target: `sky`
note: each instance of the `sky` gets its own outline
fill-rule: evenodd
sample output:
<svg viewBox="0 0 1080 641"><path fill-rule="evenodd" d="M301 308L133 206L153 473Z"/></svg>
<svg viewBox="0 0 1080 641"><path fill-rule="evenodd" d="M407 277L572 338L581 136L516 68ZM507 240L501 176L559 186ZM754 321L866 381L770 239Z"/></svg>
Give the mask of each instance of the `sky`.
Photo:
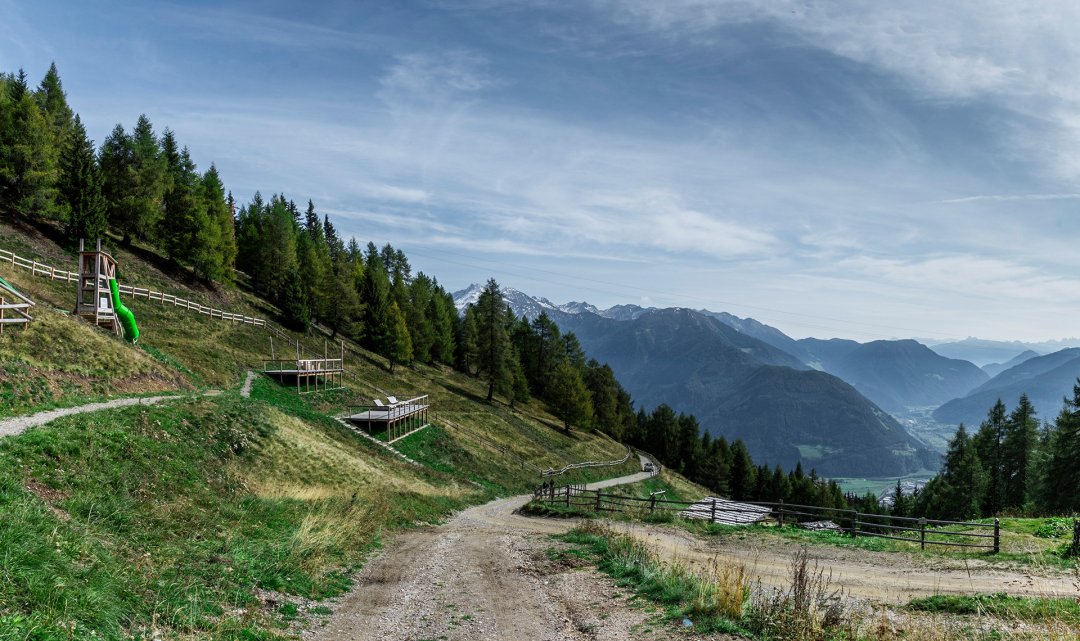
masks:
<svg viewBox="0 0 1080 641"><path fill-rule="evenodd" d="M239 202L280 192L302 204L309 199L347 235L404 249L413 265L453 291L487 279L556 301L708 308L756 318L797 337L1043 340L1080 335L1080 38L1080 3L1066 1L694 0L439 0L428 2L0 2L0 71L24 68L36 82L55 60L71 103L98 144L118 122L129 128L145 112L158 130L171 127L202 169L214 163Z"/></svg>

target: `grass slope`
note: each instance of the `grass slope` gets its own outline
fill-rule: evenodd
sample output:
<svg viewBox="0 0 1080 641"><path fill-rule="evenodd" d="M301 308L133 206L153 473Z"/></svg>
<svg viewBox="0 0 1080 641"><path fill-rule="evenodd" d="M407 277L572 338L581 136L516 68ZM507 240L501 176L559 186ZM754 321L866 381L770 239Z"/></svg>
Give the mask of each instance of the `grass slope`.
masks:
<svg viewBox="0 0 1080 641"><path fill-rule="evenodd" d="M263 378L257 379L250 400L236 393L245 373L270 355L267 331L213 320L159 303L128 300L144 336L134 347L63 312L74 305L74 287L0 264L0 272L38 302L31 328L0 337L0 415L22 415L49 407L144 392L174 390L186 397L164 406L138 407L67 417L0 442L0 632L0 639L176 638L274 639L303 608L300 598L321 598L347 590L350 573L388 530L434 522L467 505L531 489L539 480L533 466L557 468L574 461L622 459L626 448L598 434L562 432L560 423L535 402L509 406L485 403L483 382L444 368L418 366L387 371L384 360L347 342L348 389L302 397ZM394 445L424 465L411 465L351 432L335 419L350 404L390 392L401 398L424 392L432 397L435 425ZM191 289L186 278L136 251L117 250L122 282L154 288L233 311L273 318L276 311L246 292ZM74 268L75 259L38 232L0 225L0 247L58 267ZM564 478L574 483L637 471L636 457L623 465L587 470ZM307 355L323 353L323 337L294 335ZM201 394L212 387L227 391L210 397Z"/></svg>

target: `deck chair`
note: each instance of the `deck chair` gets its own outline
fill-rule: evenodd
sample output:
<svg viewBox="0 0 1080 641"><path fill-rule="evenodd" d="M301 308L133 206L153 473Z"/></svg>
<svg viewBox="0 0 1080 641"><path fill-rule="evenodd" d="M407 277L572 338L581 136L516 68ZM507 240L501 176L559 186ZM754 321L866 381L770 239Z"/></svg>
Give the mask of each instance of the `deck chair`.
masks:
<svg viewBox="0 0 1080 641"><path fill-rule="evenodd" d="M374 402L377 408L387 409L387 406L379 399L374 399Z"/></svg>
<svg viewBox="0 0 1080 641"><path fill-rule="evenodd" d="M388 396L387 399L391 405L391 406L399 404L399 402L396 398L395 396Z"/></svg>

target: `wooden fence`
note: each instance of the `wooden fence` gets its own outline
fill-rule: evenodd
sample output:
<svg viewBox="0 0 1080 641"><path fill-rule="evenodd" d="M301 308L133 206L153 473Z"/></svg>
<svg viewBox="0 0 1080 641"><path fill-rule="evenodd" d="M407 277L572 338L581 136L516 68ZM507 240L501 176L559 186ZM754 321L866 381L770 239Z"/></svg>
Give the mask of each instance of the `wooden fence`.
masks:
<svg viewBox="0 0 1080 641"><path fill-rule="evenodd" d="M597 467L603 467L619 465L626 463L632 455L631 447L627 447L625 455L622 459L609 461L592 461L569 464L558 470L551 468L547 468L540 473L544 477L554 476L563 474L570 470Z"/></svg>
<svg viewBox="0 0 1080 641"><path fill-rule="evenodd" d="M257 326L276 330L263 319L232 313L200 304L183 298L144 288L133 287L128 285L118 285L119 292L137 299L141 297L147 300L177 307L213 318ZM78 281L78 273L60 269L19 256L9 251L0 249L0 262L9 263L15 267L30 270L33 275L73 283ZM280 335L285 334L274 331Z"/></svg>
<svg viewBox="0 0 1080 641"><path fill-rule="evenodd" d="M853 537L864 536L882 538L918 544L923 549L930 545L982 549L997 554L1000 550L1000 524L998 518L991 523L979 523L867 514L851 510L769 502L738 502L712 497L693 502L669 500L655 494L647 498L620 495L599 490L587 490L584 486L572 485L557 487L552 483L545 483L534 490L534 500L541 503L590 509L597 512L625 513L635 516L668 513L678 518L707 520L724 525L745 525L757 523L768 523L778 525L803 525L813 529L833 530ZM1080 546L1080 525L1074 533Z"/></svg>

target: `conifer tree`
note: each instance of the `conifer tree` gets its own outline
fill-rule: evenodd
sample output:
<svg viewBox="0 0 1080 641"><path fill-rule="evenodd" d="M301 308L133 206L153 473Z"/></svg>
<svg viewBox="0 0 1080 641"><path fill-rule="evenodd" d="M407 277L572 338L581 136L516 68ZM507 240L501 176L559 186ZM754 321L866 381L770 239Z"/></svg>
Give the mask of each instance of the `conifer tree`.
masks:
<svg viewBox="0 0 1080 641"><path fill-rule="evenodd" d="M1048 454L1042 480L1042 501L1046 509L1054 513L1074 512L1080 509L1080 378L1073 387L1073 397L1065 399L1065 405L1056 419L1049 441Z"/></svg>
<svg viewBox="0 0 1080 641"><path fill-rule="evenodd" d="M117 124L103 143L99 155L99 163L102 179L102 193L106 203L108 221L112 228L123 231L128 212L133 208L134 195L136 188L132 140L121 124Z"/></svg>
<svg viewBox="0 0 1080 641"><path fill-rule="evenodd" d="M1027 395L1022 394L1016 407L1009 416L1006 427L1006 434L1002 447L1005 474L1004 483L1004 508L1014 510L1023 510L1029 497L1030 490L1035 487L1034 470L1031 464L1033 451L1037 444L1038 436L1038 422L1035 409Z"/></svg>
<svg viewBox="0 0 1080 641"><path fill-rule="evenodd" d="M166 164L150 121L145 114L139 117L130 137L131 155L132 187L130 193L130 201L124 209L118 220L114 220L113 224L123 235L123 241L129 245L134 238L145 240L153 240L160 220L163 214L163 200L167 183Z"/></svg>
<svg viewBox="0 0 1080 641"><path fill-rule="evenodd" d="M458 352L457 356L461 370L470 375L476 375L479 346L479 327L475 305L469 305L466 309L462 323L460 337L457 342Z"/></svg>
<svg viewBox="0 0 1080 641"><path fill-rule="evenodd" d="M5 84L7 89L6 103L0 111L0 212L10 217L41 218L51 214L55 207L58 166L55 150L50 143L50 135L46 119L28 86L25 72L21 68L17 75L8 79Z"/></svg>
<svg viewBox="0 0 1080 641"><path fill-rule="evenodd" d="M310 314L305 292L296 269L292 267L285 275L278 303L281 309L284 324L295 331L307 332L310 321Z"/></svg>
<svg viewBox="0 0 1080 641"><path fill-rule="evenodd" d="M390 330L388 343L389 347L387 355L390 365L390 373L394 370L395 363L406 364L411 363L413 349L405 317L396 301L391 301L389 308L389 321L388 326Z"/></svg>
<svg viewBox="0 0 1080 641"><path fill-rule="evenodd" d="M489 279L476 303L477 343L477 369L485 378L488 384L487 401L492 400L496 390L505 390L509 388L511 371L508 363L512 353L505 321L505 303L500 289L495 279Z"/></svg>
<svg viewBox="0 0 1080 641"><path fill-rule="evenodd" d="M989 516L997 514L1002 508L1005 483L1005 475L1002 447L1006 435L1007 409L1000 397L988 413L987 420L982 423L973 441L980 461L987 478L987 487L983 500L982 513Z"/></svg>
<svg viewBox="0 0 1080 641"><path fill-rule="evenodd" d="M360 299L363 306L363 330L362 341L366 347L384 356L389 357L393 328L390 324L395 319L391 318L390 285L380 257L369 252L365 261L363 278L360 295Z"/></svg>
<svg viewBox="0 0 1080 641"><path fill-rule="evenodd" d="M36 93L36 98L46 122L46 126L49 133L50 145L59 150L63 148L67 141L68 136L74 129L74 114L68 103L55 62L53 62L42 80Z"/></svg>
<svg viewBox="0 0 1080 641"><path fill-rule="evenodd" d="M456 320L456 310L451 296L446 293L436 282L433 294L428 303L426 313L432 328L432 334L431 355L433 360L448 365L454 365L454 343Z"/></svg>
<svg viewBox="0 0 1080 641"><path fill-rule="evenodd" d="M941 472L926 485L920 496L920 512L933 518L962 520L979 517L985 498L987 479L972 439L968 436L965 426L961 424L949 445Z"/></svg>
<svg viewBox="0 0 1080 641"><path fill-rule="evenodd" d="M566 359L558 364L553 374L550 392L551 411L564 423L564 429L568 434L574 425L582 426L588 423L592 416L592 407L590 395L582 379L580 371Z"/></svg>
<svg viewBox="0 0 1080 641"><path fill-rule="evenodd" d="M755 471L752 460L746 447L741 439L737 439L731 445L730 451L731 461L730 465L731 473L731 491L733 500L747 500L755 484Z"/></svg>
<svg viewBox="0 0 1080 641"><path fill-rule="evenodd" d="M85 128L77 115L74 121L74 127L69 137L61 159L62 172L60 186L61 206L66 218L66 234L70 240L74 241L80 238L93 239L103 237L107 226L106 205L101 192L101 178L92 141L88 139Z"/></svg>

